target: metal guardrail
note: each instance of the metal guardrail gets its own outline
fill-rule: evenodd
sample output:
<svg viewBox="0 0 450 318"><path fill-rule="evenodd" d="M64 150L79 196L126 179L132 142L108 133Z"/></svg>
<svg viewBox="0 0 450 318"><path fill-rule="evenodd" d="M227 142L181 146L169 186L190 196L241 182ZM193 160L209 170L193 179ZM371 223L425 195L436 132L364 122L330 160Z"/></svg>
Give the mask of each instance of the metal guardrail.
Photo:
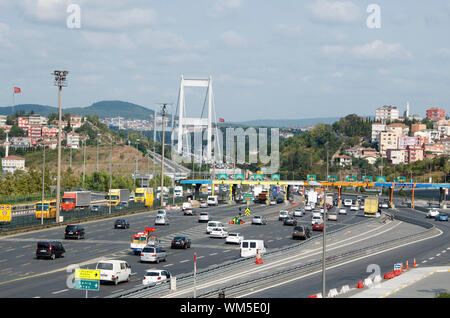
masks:
<svg viewBox="0 0 450 318"><path fill-rule="evenodd" d="M395 244L403 244L404 241L415 239L420 236L426 236L429 232L434 230L434 226L427 222L405 217L392 215L385 213L385 215L378 221L383 224L385 218L393 219L392 218L422 226L428 230L417 234L408 235L395 240L386 241L367 247L328 257L326 261L331 263L345 257L354 257L360 253L373 252L374 249L378 249ZM225 287L215 288L200 295L199 297L208 297L215 295L224 290L231 289L244 285L246 289L252 287L246 286L249 284L254 284L259 281L272 277L279 279L283 275L292 274L293 271L306 270L314 271L314 267L317 262L312 262L302 265L280 270L267 274L252 277L243 281L239 281ZM139 286L132 289L107 296L107 298L139 298L154 297L162 293L167 292L170 287L169 281L162 284L156 285ZM197 273L197 282L200 283L215 276L219 272L228 271L232 271L244 266L253 264L254 258L242 258L237 260L232 260L219 265L214 265L202 270ZM281 254L285 255L287 251L298 248L307 243L316 240L321 240L320 235L307 241L302 242L274 251L264 254L265 259L270 261L271 259L276 258ZM193 285L193 273L190 273L177 277L177 289ZM341 229L327 233L332 234L341 231Z"/></svg>

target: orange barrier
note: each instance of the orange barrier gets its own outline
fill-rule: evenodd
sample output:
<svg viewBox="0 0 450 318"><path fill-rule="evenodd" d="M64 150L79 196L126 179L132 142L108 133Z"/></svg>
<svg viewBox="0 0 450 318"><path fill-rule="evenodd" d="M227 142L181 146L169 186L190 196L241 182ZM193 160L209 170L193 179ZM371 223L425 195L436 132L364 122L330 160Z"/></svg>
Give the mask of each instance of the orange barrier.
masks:
<svg viewBox="0 0 450 318"><path fill-rule="evenodd" d="M263 264L263 260L260 254L258 252L256 255L256 259L255 264Z"/></svg>
<svg viewBox="0 0 450 318"><path fill-rule="evenodd" d="M313 295L312 295L307 298L318 298L317 294Z"/></svg>
<svg viewBox="0 0 450 318"><path fill-rule="evenodd" d="M394 270L393 273L395 277L401 275L402 271L401 273L401 270Z"/></svg>
<svg viewBox="0 0 450 318"><path fill-rule="evenodd" d="M385 272L384 279L391 279L395 277L395 276L393 272L388 272L390 273L386 273Z"/></svg>
<svg viewBox="0 0 450 318"><path fill-rule="evenodd" d="M416 262L414 257L413 262L413 268L417 267L416 266Z"/></svg>
<svg viewBox="0 0 450 318"><path fill-rule="evenodd" d="M363 281L359 281L356 287L357 288L362 289L360 288L364 288L364 286Z"/></svg>
<svg viewBox="0 0 450 318"><path fill-rule="evenodd" d="M405 270L409 270L409 268L408 259L406 262Z"/></svg>

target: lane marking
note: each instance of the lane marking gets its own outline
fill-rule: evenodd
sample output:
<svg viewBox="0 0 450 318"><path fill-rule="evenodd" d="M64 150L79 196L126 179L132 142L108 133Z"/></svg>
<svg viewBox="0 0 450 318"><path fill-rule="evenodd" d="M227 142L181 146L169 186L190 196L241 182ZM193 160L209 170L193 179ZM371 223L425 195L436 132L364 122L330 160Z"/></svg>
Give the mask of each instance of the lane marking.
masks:
<svg viewBox="0 0 450 318"><path fill-rule="evenodd" d="M188 260L182 260L184 261L180 261L180 263L184 263L190 261Z"/></svg>
<svg viewBox="0 0 450 318"><path fill-rule="evenodd" d="M434 258L435 257L430 257L429 260L433 260Z"/></svg>
<svg viewBox="0 0 450 318"><path fill-rule="evenodd" d="M227 250L223 251L223 253L226 253L232 251L230 250Z"/></svg>
<svg viewBox="0 0 450 318"><path fill-rule="evenodd" d="M175 265L173 264L168 264L164 266L162 267L169 267Z"/></svg>
<svg viewBox="0 0 450 318"><path fill-rule="evenodd" d="M439 253L437 254L436 255L436 256L440 256L442 254Z"/></svg>
<svg viewBox="0 0 450 318"><path fill-rule="evenodd" d="M211 256L217 255L219 253L210 253L212 254L208 254Z"/></svg>
<svg viewBox="0 0 450 318"><path fill-rule="evenodd" d="M52 292L52 294L57 294L68 291L68 289L63 289L65 290L55 291L57 292Z"/></svg>

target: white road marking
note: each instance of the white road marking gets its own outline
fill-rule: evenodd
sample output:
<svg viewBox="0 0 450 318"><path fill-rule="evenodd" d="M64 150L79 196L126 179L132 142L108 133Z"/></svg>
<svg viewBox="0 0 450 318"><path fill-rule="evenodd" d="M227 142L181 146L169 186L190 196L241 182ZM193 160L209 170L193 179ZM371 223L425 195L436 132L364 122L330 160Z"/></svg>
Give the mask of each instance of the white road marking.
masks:
<svg viewBox="0 0 450 318"><path fill-rule="evenodd" d="M433 260L434 258L435 257L430 257L429 260Z"/></svg>
<svg viewBox="0 0 450 318"><path fill-rule="evenodd" d="M65 290L55 291L57 292L52 292L52 294L57 294L68 291L68 289L63 289Z"/></svg>
<svg viewBox="0 0 450 318"><path fill-rule="evenodd" d="M223 253L226 253L232 251L230 250L227 250L223 251Z"/></svg>
<svg viewBox="0 0 450 318"><path fill-rule="evenodd" d="M180 263L184 263L190 261L188 260L182 260L184 261L180 261Z"/></svg>
<svg viewBox="0 0 450 318"><path fill-rule="evenodd" d="M426 263L427 261L428 260L424 260L423 262L422 260L422 263Z"/></svg>
<svg viewBox="0 0 450 318"><path fill-rule="evenodd" d="M206 257L204 256L198 256L200 257L196 257L199 259Z"/></svg>
<svg viewBox="0 0 450 318"><path fill-rule="evenodd" d="M437 254L436 255L436 256L440 256L442 254L439 253Z"/></svg>
<svg viewBox="0 0 450 318"><path fill-rule="evenodd" d="M129 274L132 276L138 274L135 272L133 273Z"/></svg>
<svg viewBox="0 0 450 318"><path fill-rule="evenodd" d="M217 255L219 253L210 253L212 254L208 254L211 256Z"/></svg>
<svg viewBox="0 0 450 318"><path fill-rule="evenodd" d="M169 267L175 265L173 264L168 264L164 266L162 267Z"/></svg>

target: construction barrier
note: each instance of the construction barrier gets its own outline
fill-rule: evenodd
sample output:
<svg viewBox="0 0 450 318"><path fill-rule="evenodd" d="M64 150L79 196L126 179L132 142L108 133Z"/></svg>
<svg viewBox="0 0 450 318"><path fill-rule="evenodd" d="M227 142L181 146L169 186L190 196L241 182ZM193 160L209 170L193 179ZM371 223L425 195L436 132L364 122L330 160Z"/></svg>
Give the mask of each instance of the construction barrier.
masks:
<svg viewBox="0 0 450 318"><path fill-rule="evenodd" d="M413 268L417 267L416 266L416 262L414 257L413 262Z"/></svg>
<svg viewBox="0 0 450 318"><path fill-rule="evenodd" d="M322 293L319 293L309 296L309 298L323 298L322 295Z"/></svg>
<svg viewBox="0 0 450 318"><path fill-rule="evenodd" d="M328 297L331 298L338 296L338 294L337 289L330 289L329 294L328 292Z"/></svg>
<svg viewBox="0 0 450 318"><path fill-rule="evenodd" d="M348 285L344 285L344 287L343 285L340 291L340 294L342 294L346 293L350 291L350 289Z"/></svg>
<svg viewBox="0 0 450 318"><path fill-rule="evenodd" d="M394 273L392 272L388 272L390 273L385 273L384 275L384 279L391 279L395 277Z"/></svg>
<svg viewBox="0 0 450 318"><path fill-rule="evenodd" d="M373 286L373 282L371 278L366 278L364 281L364 286L368 287L369 288Z"/></svg>
<svg viewBox="0 0 450 318"><path fill-rule="evenodd" d="M401 275L402 271L401 273L401 270L394 270L393 273L396 278L398 276Z"/></svg>
<svg viewBox="0 0 450 318"><path fill-rule="evenodd" d="M256 255L256 259L255 264L263 264L263 260L260 254L258 252Z"/></svg>
<svg viewBox="0 0 450 318"><path fill-rule="evenodd" d="M406 271L410 269L409 268L408 259L406 262L405 269Z"/></svg>

